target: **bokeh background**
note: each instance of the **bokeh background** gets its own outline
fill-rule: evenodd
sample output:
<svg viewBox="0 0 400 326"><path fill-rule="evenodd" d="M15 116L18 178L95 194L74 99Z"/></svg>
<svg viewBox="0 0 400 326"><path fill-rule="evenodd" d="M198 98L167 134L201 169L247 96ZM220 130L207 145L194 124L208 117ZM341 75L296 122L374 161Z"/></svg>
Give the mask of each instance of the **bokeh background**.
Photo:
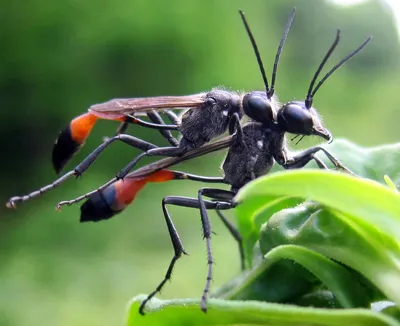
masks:
<svg viewBox="0 0 400 326"><path fill-rule="evenodd" d="M297 13L283 53L277 81L277 91L281 101L303 99L311 77L334 37L336 28L342 29L342 40L328 67L338 61L370 35L375 37L365 50L335 74L316 95L315 104L323 116L326 125L336 137L345 137L361 145L370 146L399 141L400 47L393 13L384 2L371 1L354 6L337 6L328 1L216 0L179 1L147 0L118 1L31 0L2 2L0 8L0 31L1 171L0 203L12 195L23 194L55 179L50 160L52 145L59 131L75 116L85 111L89 105L117 97L130 97L192 94L222 85L233 90L263 89L262 81L254 55L237 10L245 10L269 73L286 20L293 6L297 6ZM55 191L11 211L0 207L0 325L86 325L118 325L123 323L127 301L135 294L151 292L163 276L173 252L161 210L161 199L167 195L196 196L199 185L177 180L167 184L148 184L129 209L107 222L79 224L79 206L66 207L58 214L54 209L57 202L80 195L107 180L139 152L120 144L114 144L80 180L71 180ZM206 248L202 238L199 214L196 210L170 207L170 211L189 254L178 262L172 282L166 285L162 298L200 297L206 275ZM216 261L214 287L221 285L239 272L239 262L236 245L215 215L211 213L214 228L213 247ZM224 153L216 153L179 166L184 170L200 174L217 176ZM68 167L72 167L101 142L102 136L113 134L118 123L100 120L84 148ZM129 132L161 145L166 143L156 131L132 127ZM319 140L313 139L300 145L315 144Z"/></svg>

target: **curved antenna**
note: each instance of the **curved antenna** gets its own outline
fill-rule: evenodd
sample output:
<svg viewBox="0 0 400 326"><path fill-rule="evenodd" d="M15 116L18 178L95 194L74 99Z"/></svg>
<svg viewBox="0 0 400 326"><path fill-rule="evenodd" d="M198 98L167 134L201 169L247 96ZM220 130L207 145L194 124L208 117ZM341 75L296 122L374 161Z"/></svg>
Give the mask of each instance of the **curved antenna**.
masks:
<svg viewBox="0 0 400 326"><path fill-rule="evenodd" d="M372 38L372 36L369 36L359 47L349 54L333 67L321 80L317 85L311 94L311 98L313 98L315 94L325 81L339 68L346 62L348 61L368 44Z"/></svg>
<svg viewBox="0 0 400 326"><path fill-rule="evenodd" d="M261 72L267 95L269 97L268 95L270 91L265 71L260 55L257 45L247 22L243 11L239 10L241 17L246 29L247 33L249 37L254 51L256 56L259 67Z"/></svg>
<svg viewBox="0 0 400 326"><path fill-rule="evenodd" d="M317 79L319 74L323 68L325 64L333 52L339 42L340 38L340 31L338 28L335 39L333 43L326 54L318 68L310 84L306 97L305 101L305 105L307 109L311 108L313 99L311 93L316 80Z"/></svg>
<svg viewBox="0 0 400 326"><path fill-rule="evenodd" d="M276 77L277 73L278 65L285 42L293 20L295 15L296 9L297 8L293 8L285 27L284 33L281 39L275 58L273 69L271 84L269 91L267 91L267 95L269 99L270 98L272 97L274 93L274 89Z"/></svg>

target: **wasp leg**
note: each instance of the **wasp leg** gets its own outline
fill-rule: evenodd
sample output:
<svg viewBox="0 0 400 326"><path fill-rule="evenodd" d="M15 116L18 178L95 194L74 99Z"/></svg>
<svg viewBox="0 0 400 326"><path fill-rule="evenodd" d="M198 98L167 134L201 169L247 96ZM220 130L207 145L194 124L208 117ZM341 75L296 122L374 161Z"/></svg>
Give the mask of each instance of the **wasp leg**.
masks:
<svg viewBox="0 0 400 326"><path fill-rule="evenodd" d="M121 134L125 134L130 123L127 121L125 121L121 123L117 129L114 135L115 136L117 136ZM106 141L111 137L106 137L102 140Z"/></svg>
<svg viewBox="0 0 400 326"><path fill-rule="evenodd" d="M7 208L16 208L16 203L28 201L32 199L42 195L47 192L57 187L65 181L69 179L71 177L75 175L75 171L73 169L56 180L52 183L45 186L26 195L22 196L15 196L10 198L6 204Z"/></svg>
<svg viewBox="0 0 400 326"><path fill-rule="evenodd" d="M48 191L55 188L73 176L79 176L83 174L97 158L100 153L108 146L113 142L117 140L125 143L131 146L139 149L143 151L154 148L157 148L157 146L153 144L132 136L124 134L113 137L104 142L99 146L90 154L74 169L68 172L56 180L52 183L43 187L24 196L16 196L11 198L7 203L7 207L11 208L15 208L17 202L24 202L39 196ZM111 183L107 183L108 186ZM175 147L172 148L176 149Z"/></svg>
<svg viewBox="0 0 400 326"><path fill-rule="evenodd" d="M168 125L163 122L164 123L153 123L142 120L132 115L127 115L128 119L126 121L132 124L135 124L152 129L161 130L178 130L178 126L174 124L172 125Z"/></svg>
<svg viewBox="0 0 400 326"><path fill-rule="evenodd" d="M314 155L313 154L313 159L316 163L320 169L329 169L325 163L317 157Z"/></svg>
<svg viewBox="0 0 400 326"><path fill-rule="evenodd" d="M174 124L179 125L180 123L180 119L177 114L174 114L176 113L170 110L166 110L168 111L164 111L164 112L170 121Z"/></svg>
<svg viewBox="0 0 400 326"><path fill-rule="evenodd" d="M313 159L315 160L314 154L320 151L322 151L332 163L336 169L341 170L349 174L356 175L347 168L327 150L324 148L319 146L315 146L304 151L290 158L286 158L286 160L281 159L276 161L284 168L287 169L293 169L300 168L304 167L307 163ZM325 164L323 168L327 168ZM318 160L317 163L318 165Z"/></svg>
<svg viewBox="0 0 400 326"><path fill-rule="evenodd" d="M147 298L143 301L138 311L144 316L144 309L147 302L159 292L160 292L163 287L167 281L171 279L172 272L176 262L182 255L186 253L178 233L167 210L166 205L172 205L184 207L195 208L201 208L201 204L200 204L198 199L182 197L169 196L162 199L162 205L163 213L165 218L172 243L174 250L174 255L170 263L164 278L159 284L155 290L149 294ZM202 200L203 206L207 209L216 209L218 205L220 209L231 209L231 203L222 203L207 201ZM203 225L203 230L207 229L211 231L209 226L210 224L208 220L208 225L207 227ZM211 248L209 248L209 252L211 252ZM206 245L209 247L209 244ZM203 224L203 217L202 222Z"/></svg>
<svg viewBox="0 0 400 326"><path fill-rule="evenodd" d="M170 130L177 130L178 127L176 123L173 125L167 125L161 117L155 110L151 112L147 113L148 118L154 123L150 123L133 116L126 116L126 119L119 126L116 131L114 135L115 136L126 133L127 128L131 124L137 124L141 126L153 129L157 129L164 138L166 138L169 143L173 146L177 146L178 142L173 136ZM103 141L106 141L110 139L110 137L103 137Z"/></svg>
<svg viewBox="0 0 400 326"><path fill-rule="evenodd" d="M175 175L174 180L189 180L207 183L227 183L223 177L208 177L196 175L178 171L172 171ZM60 210L62 206L69 206L88 198L98 192L100 192L118 180L117 178L113 178L106 183L96 189L85 194L68 201L62 201L57 205L57 209Z"/></svg>
<svg viewBox="0 0 400 326"><path fill-rule="evenodd" d="M147 176L155 172L169 167L175 164L186 161L213 151L228 147L231 141L229 137L219 142L218 141L211 145L193 149L187 156L180 158L169 158L157 161L139 169L130 177L134 178L135 176L140 177ZM24 202L37 197L55 188L73 176L77 175L74 169L68 172L51 183L40 188L26 195L11 197L5 205L9 208L15 208L18 202ZM91 192L77 198L75 202L88 198L88 196L103 189L117 181L117 178L113 178L105 184L97 189ZM220 182L227 183L221 178L209 178L217 181L203 180L198 180L205 182ZM127 135L125 136L132 137Z"/></svg>
<svg viewBox="0 0 400 326"><path fill-rule="evenodd" d="M170 145L174 146L178 146L179 145L179 141L173 136L170 130L159 129L160 134L168 141ZM147 113L148 118L154 123L156 123L160 125L166 125L160 114L155 111L154 111ZM174 125L178 125L176 121L173 121Z"/></svg>
<svg viewBox="0 0 400 326"><path fill-rule="evenodd" d="M230 191L218 189L210 188L201 188L198 192L198 201L200 205L200 212L202 224L203 232L203 236L206 240L207 247L208 267L208 272L205 286L201 300L201 309L204 313L208 310L206 305L211 282L212 278L212 271L213 259L211 245L211 224L208 215L206 202L203 198L203 196L210 197L218 201L212 202L217 205L214 209L226 209L233 208L234 204L231 202L235 194L235 193Z"/></svg>
<svg viewBox="0 0 400 326"><path fill-rule="evenodd" d="M140 139L136 137L124 134L120 134L122 135L115 136L104 142L100 145L91 153L74 169L77 176L79 176L84 173L97 158L112 142L116 141L120 141L125 143L140 150L145 151L158 148L157 146L149 142Z"/></svg>
<svg viewBox="0 0 400 326"><path fill-rule="evenodd" d="M143 157L150 156L156 156L175 157L180 156L186 153L189 150L185 147L157 147L148 150L143 153L142 153L137 156L125 167L119 172L117 173L116 178L119 179L123 179L136 165Z"/></svg>

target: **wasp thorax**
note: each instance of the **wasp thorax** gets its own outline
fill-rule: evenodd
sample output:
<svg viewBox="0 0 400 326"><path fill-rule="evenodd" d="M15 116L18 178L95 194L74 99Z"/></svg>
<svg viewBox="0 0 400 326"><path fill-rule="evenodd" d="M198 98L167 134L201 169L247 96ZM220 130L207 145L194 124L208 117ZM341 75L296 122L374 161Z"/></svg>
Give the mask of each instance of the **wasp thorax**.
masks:
<svg viewBox="0 0 400 326"><path fill-rule="evenodd" d="M212 112L213 111L217 110L223 113L221 114L228 119L234 114L238 114L241 119L243 115L240 109L240 96L236 94L224 90L218 89L214 89L207 94L205 102L208 107L212 108Z"/></svg>
<svg viewBox="0 0 400 326"><path fill-rule="evenodd" d="M243 109L246 115L250 118L256 121L265 124L270 124L273 120L273 113L271 101L263 94L251 93L245 95L243 99Z"/></svg>

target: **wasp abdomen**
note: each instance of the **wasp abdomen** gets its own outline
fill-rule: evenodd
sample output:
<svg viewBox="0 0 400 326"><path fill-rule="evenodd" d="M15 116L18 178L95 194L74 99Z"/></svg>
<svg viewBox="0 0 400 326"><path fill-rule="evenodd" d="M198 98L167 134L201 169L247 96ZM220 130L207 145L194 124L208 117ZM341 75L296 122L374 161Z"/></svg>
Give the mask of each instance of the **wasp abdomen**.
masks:
<svg viewBox="0 0 400 326"><path fill-rule="evenodd" d="M80 148L84 143L86 139L90 133L95 123L98 118L92 114L86 113L73 119L69 125L61 132L54 145L52 153L52 160L54 168L58 174L60 173L64 166L71 158Z"/></svg>

